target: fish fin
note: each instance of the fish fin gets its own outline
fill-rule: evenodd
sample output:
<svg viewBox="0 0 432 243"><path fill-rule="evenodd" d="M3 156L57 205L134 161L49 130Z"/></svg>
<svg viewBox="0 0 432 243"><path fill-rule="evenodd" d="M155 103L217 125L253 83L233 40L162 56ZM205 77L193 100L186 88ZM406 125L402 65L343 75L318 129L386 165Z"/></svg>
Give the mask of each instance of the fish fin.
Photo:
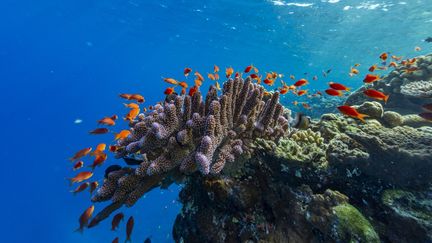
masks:
<svg viewBox="0 0 432 243"><path fill-rule="evenodd" d="M386 104L389 97L389 95L386 95L383 100L384 100L385 104Z"/></svg>
<svg viewBox="0 0 432 243"><path fill-rule="evenodd" d="M363 122L364 123L366 123L365 119L363 119L369 117L369 115L363 114L359 114L357 118Z"/></svg>

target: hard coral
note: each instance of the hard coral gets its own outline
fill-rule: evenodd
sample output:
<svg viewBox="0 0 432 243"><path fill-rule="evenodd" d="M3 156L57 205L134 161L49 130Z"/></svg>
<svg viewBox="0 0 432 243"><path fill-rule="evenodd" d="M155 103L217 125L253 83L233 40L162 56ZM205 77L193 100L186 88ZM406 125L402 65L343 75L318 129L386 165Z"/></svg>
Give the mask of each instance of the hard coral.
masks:
<svg viewBox="0 0 432 243"><path fill-rule="evenodd" d="M263 87L252 82L250 78L238 79L225 81L221 96L215 87L211 86L204 100L199 91L192 96L178 96L163 105L157 105L153 111L147 114L140 114L137 121L131 123L131 136L118 142L119 147L116 157L121 158L132 158L137 159L141 162L138 168L134 169L129 168L110 173L102 186L91 200L96 201L103 201L111 199L116 206L123 204L131 206L145 193L173 174L188 174L199 170L203 175L220 173L225 166L226 162L232 162L246 151L254 150L249 144L256 138L263 138L267 140L278 141L287 131L289 126L288 121L283 115L283 107L279 102L279 92L264 96L265 91ZM119 207L111 206L114 210Z"/></svg>

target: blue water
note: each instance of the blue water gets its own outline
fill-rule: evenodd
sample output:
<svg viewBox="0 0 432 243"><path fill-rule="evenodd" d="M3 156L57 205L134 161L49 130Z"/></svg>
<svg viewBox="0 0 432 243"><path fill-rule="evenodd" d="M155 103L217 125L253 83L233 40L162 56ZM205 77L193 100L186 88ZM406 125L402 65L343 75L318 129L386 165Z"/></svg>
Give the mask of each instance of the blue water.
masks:
<svg viewBox="0 0 432 243"><path fill-rule="evenodd" d="M238 1L157 1L143 0L121 1L117 0L31 1L1 0L0 5L0 27L1 137L0 157L2 162L0 184L2 188L0 229L2 242L110 242L116 236L125 239L124 222L118 232L110 232L110 220L81 234L72 232L78 227L78 217L90 204L88 192L73 196L65 178L73 175L68 158L79 149L99 143L102 137L90 136L86 133L96 127L96 120L112 114L124 115L126 111L118 94L139 92L145 96L147 104L152 104L164 98L163 90L168 86L161 81L161 76L181 78L183 68L187 66L204 74L211 71L214 63L222 68L231 65L236 69L241 69L252 63L263 71L276 71L301 77L306 72L310 76L332 67L331 77L312 83L311 88L323 89L329 79L340 81L352 87L361 85L361 77L349 78L347 74L351 65L361 63L360 71L364 73L382 51L388 51L398 55L410 56L431 52L432 45L421 41L432 34L432 5L429 0L381 1L338 0L280 1L250 0ZM172 242L171 230L175 217L181 206L176 200L180 186L174 185L167 190L154 190L130 209L121 210L128 216L135 215L135 227L132 238L134 242L141 242L151 234L153 242ZM102 179L103 169L116 161L111 157L103 168L99 168L96 179ZM422 46L422 51L414 53L414 46ZM102 208L103 204L96 204L96 212ZM81 118L82 124L73 123Z"/></svg>

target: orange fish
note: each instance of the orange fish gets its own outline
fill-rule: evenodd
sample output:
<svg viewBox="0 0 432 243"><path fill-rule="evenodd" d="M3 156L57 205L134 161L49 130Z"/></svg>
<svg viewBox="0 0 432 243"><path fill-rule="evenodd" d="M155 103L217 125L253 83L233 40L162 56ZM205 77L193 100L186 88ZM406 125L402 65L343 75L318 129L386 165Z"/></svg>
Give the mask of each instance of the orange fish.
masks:
<svg viewBox="0 0 432 243"><path fill-rule="evenodd" d="M143 96L138 94L133 94L130 96L130 100L134 100L138 102L138 103L142 103L146 101L145 100Z"/></svg>
<svg viewBox="0 0 432 243"><path fill-rule="evenodd" d="M396 68L397 67L397 63L395 62L390 62L389 67L393 67Z"/></svg>
<svg viewBox="0 0 432 243"><path fill-rule="evenodd" d="M179 94L184 95L186 94L186 88L182 88L181 91L182 92Z"/></svg>
<svg viewBox="0 0 432 243"><path fill-rule="evenodd" d="M244 71L244 73L247 73L251 71L253 67L253 65L250 65L246 67Z"/></svg>
<svg viewBox="0 0 432 243"><path fill-rule="evenodd" d="M192 70L191 68L185 68L184 71L184 76L186 76L187 77Z"/></svg>
<svg viewBox="0 0 432 243"><path fill-rule="evenodd" d="M303 101L302 106L306 109L312 109L309 104L308 104L304 102Z"/></svg>
<svg viewBox="0 0 432 243"><path fill-rule="evenodd" d="M183 82L179 82L179 86L181 86L183 88L187 88L188 86L188 84L186 82L182 81Z"/></svg>
<svg viewBox="0 0 432 243"><path fill-rule="evenodd" d="M203 81L204 81L204 79L202 75L198 72L194 72L196 73L194 74L198 80Z"/></svg>
<svg viewBox="0 0 432 243"><path fill-rule="evenodd" d="M101 154L96 156L94 160L92 165L88 167L91 167L93 171L97 166L99 166L103 164L103 163L107 158L107 154L103 153Z"/></svg>
<svg viewBox="0 0 432 243"><path fill-rule="evenodd" d="M95 155L93 156L101 154L106 148L106 144L104 143L100 143L102 144L98 144L96 148L91 154L91 155Z"/></svg>
<svg viewBox="0 0 432 243"><path fill-rule="evenodd" d="M126 233L126 241L124 242L131 242L131 236L134 225L134 219L132 215L128 220L127 222Z"/></svg>
<svg viewBox="0 0 432 243"><path fill-rule="evenodd" d="M368 70L371 72L374 72L377 67L377 65L376 64L372 65Z"/></svg>
<svg viewBox="0 0 432 243"><path fill-rule="evenodd" d="M390 57L396 61L400 61L402 58L403 57L398 57L394 55L393 55Z"/></svg>
<svg viewBox="0 0 432 243"><path fill-rule="evenodd" d="M302 96L306 94L307 94L307 90L299 90L297 93L298 96Z"/></svg>
<svg viewBox="0 0 432 243"><path fill-rule="evenodd" d="M226 74L227 79L228 78L232 77L231 76L234 72L233 68L231 67L227 68L226 69L226 73L225 71Z"/></svg>
<svg viewBox="0 0 432 243"><path fill-rule="evenodd" d="M189 91L189 96L193 96L198 90L198 86L194 86L190 88Z"/></svg>
<svg viewBox="0 0 432 243"><path fill-rule="evenodd" d="M326 89L325 91L328 95L333 96L341 96L343 95L342 91L333 89Z"/></svg>
<svg viewBox="0 0 432 243"><path fill-rule="evenodd" d="M105 117L103 118L99 120L98 119L98 124L101 124L109 126L114 126L115 124L114 118L113 120L112 117Z"/></svg>
<svg viewBox="0 0 432 243"><path fill-rule="evenodd" d="M363 81L365 83L372 83L381 79L380 78L378 75L367 74Z"/></svg>
<svg viewBox="0 0 432 243"><path fill-rule="evenodd" d="M357 63L353 65L355 66L353 67L356 67L361 66L359 65L361 64Z"/></svg>
<svg viewBox="0 0 432 243"><path fill-rule="evenodd" d="M214 73L220 72L218 71L220 70L219 67L217 65L214 65Z"/></svg>
<svg viewBox="0 0 432 243"><path fill-rule="evenodd" d="M254 65L253 69L255 73L259 73L259 71Z"/></svg>
<svg viewBox="0 0 432 243"><path fill-rule="evenodd" d="M90 185L90 194L91 194L96 190L99 185L98 181L93 181L95 182L91 182Z"/></svg>
<svg viewBox="0 0 432 243"><path fill-rule="evenodd" d="M298 87L308 84L308 81L305 79L302 79L298 80L298 81L294 83L294 86Z"/></svg>
<svg viewBox="0 0 432 243"><path fill-rule="evenodd" d="M92 177L93 175L93 173L88 171L84 171L86 172L81 172L77 174L74 178L70 178L67 180L71 180L70 181L71 186L73 183L78 183L88 179Z"/></svg>
<svg viewBox="0 0 432 243"><path fill-rule="evenodd" d="M69 192L75 193L74 194L84 191L89 185L89 183L87 182L84 183L78 186L75 190Z"/></svg>
<svg viewBox="0 0 432 243"><path fill-rule="evenodd" d="M219 80L219 74L217 73L215 73L214 76L216 80Z"/></svg>
<svg viewBox="0 0 432 243"><path fill-rule="evenodd" d="M89 132L91 134L96 135L101 134L105 134L109 132L110 131L106 128L99 128L95 129Z"/></svg>
<svg viewBox="0 0 432 243"><path fill-rule="evenodd" d="M340 112L345 115L348 116L359 119L360 120L364 123L366 123L364 119L366 117L368 117L368 115L359 113L355 108L350 106L345 105L337 107Z"/></svg>
<svg viewBox="0 0 432 243"><path fill-rule="evenodd" d="M164 92L165 95L172 95L170 94L174 93L174 88L172 87L168 87Z"/></svg>
<svg viewBox="0 0 432 243"><path fill-rule="evenodd" d="M367 96L378 100L382 100L386 103L389 97L389 95L386 95L383 93L373 89L367 89L362 92Z"/></svg>
<svg viewBox="0 0 432 243"><path fill-rule="evenodd" d="M114 231L118 228L120 222L123 221L124 217L124 214L122 213L117 213L113 218L111 223L112 225L112 226L111 230Z"/></svg>
<svg viewBox="0 0 432 243"><path fill-rule="evenodd" d="M119 96L122 98L129 100L130 100L131 94L120 94Z"/></svg>
<svg viewBox="0 0 432 243"><path fill-rule="evenodd" d="M339 83L329 82L329 86L333 89L337 90L348 91L351 89L347 87L342 84Z"/></svg>
<svg viewBox="0 0 432 243"><path fill-rule="evenodd" d="M122 130L122 131L116 134L115 136L115 140L123 139L128 137L131 133L129 130Z"/></svg>
<svg viewBox="0 0 432 243"><path fill-rule="evenodd" d="M85 148L77 152L76 153L74 156L69 159L69 160L74 161L79 159L87 155L91 152L92 148L90 147L86 148Z"/></svg>
<svg viewBox="0 0 432 243"><path fill-rule="evenodd" d="M359 74L359 70L355 68L351 68L350 72L352 75L356 75Z"/></svg>
<svg viewBox="0 0 432 243"><path fill-rule="evenodd" d="M139 105L135 103L131 103L127 104L124 103L125 107L133 109L139 109Z"/></svg>
<svg viewBox="0 0 432 243"><path fill-rule="evenodd" d="M164 78L163 80L168 83L170 84L177 85L178 85L178 81L174 80L176 79L170 78Z"/></svg>
<svg viewBox="0 0 432 243"><path fill-rule="evenodd" d="M417 46L413 49L416 51L421 51L421 48Z"/></svg>
<svg viewBox="0 0 432 243"><path fill-rule="evenodd" d="M111 242L114 243L119 243L119 237L117 237Z"/></svg>
<svg viewBox="0 0 432 243"><path fill-rule="evenodd" d="M292 102L296 107L298 105L298 101L294 101Z"/></svg>
<svg viewBox="0 0 432 243"><path fill-rule="evenodd" d="M124 119L130 121L134 120L138 115L140 111L139 107L138 109L131 109L127 115L126 115Z"/></svg>
<svg viewBox="0 0 432 243"><path fill-rule="evenodd" d="M199 86L202 86L202 81L198 79L196 79L194 80L195 86L201 87Z"/></svg>
<svg viewBox="0 0 432 243"><path fill-rule="evenodd" d="M274 84L274 79L270 79L266 78L263 82L268 85L271 86Z"/></svg>
<svg viewBox="0 0 432 243"><path fill-rule="evenodd" d="M215 80L216 79L214 75L215 74L208 73L208 78L211 80Z"/></svg>
<svg viewBox="0 0 432 243"><path fill-rule="evenodd" d="M80 226L79 227L76 231L79 231L81 234L86 226L87 227L89 219L91 218L94 211L94 205L92 205L84 211L82 215L80 216L79 221Z"/></svg>
<svg viewBox="0 0 432 243"><path fill-rule="evenodd" d="M75 163L73 167L73 169L74 171L79 169L83 167L84 163L83 161L79 161Z"/></svg>
<svg viewBox="0 0 432 243"><path fill-rule="evenodd" d="M281 93L282 95L287 93L289 91L289 87L287 85L283 85L285 86L279 88L280 95Z"/></svg>
<svg viewBox="0 0 432 243"><path fill-rule="evenodd" d="M383 53L378 57L384 61L386 61L388 57L388 54L387 53Z"/></svg>

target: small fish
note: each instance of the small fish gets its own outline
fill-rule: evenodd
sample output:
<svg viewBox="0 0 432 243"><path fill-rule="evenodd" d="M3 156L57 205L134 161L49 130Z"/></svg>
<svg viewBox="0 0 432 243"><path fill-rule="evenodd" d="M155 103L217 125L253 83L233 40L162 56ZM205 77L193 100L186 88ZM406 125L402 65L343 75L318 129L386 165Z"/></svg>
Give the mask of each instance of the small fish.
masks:
<svg viewBox="0 0 432 243"><path fill-rule="evenodd" d="M298 105L298 101L294 101L292 102L294 106L297 106Z"/></svg>
<svg viewBox="0 0 432 243"><path fill-rule="evenodd" d="M74 178L68 178L69 181L70 179L70 185L72 185L74 183L78 183L88 179L92 177L93 175L93 173L88 171L84 171L86 172L81 172L77 174Z"/></svg>
<svg viewBox="0 0 432 243"><path fill-rule="evenodd" d="M117 213L113 218L111 223L112 227L111 230L114 231L117 229L121 221L123 221L124 217L124 214L122 213Z"/></svg>
<svg viewBox="0 0 432 243"><path fill-rule="evenodd" d="M131 94L120 94L119 96L124 99L130 100Z"/></svg>
<svg viewBox="0 0 432 243"><path fill-rule="evenodd" d="M220 86L219 82L216 81L215 86L215 87L219 92L221 90L221 86Z"/></svg>
<svg viewBox="0 0 432 243"><path fill-rule="evenodd" d="M215 73L214 76L216 80L219 80L220 78L218 73Z"/></svg>
<svg viewBox="0 0 432 243"><path fill-rule="evenodd" d="M130 100L134 100L139 103L141 103L145 102L145 100L143 96L138 94L133 94L130 96Z"/></svg>
<svg viewBox="0 0 432 243"><path fill-rule="evenodd" d="M361 64L358 63L354 64L354 67L359 67L360 65Z"/></svg>
<svg viewBox="0 0 432 243"><path fill-rule="evenodd" d="M90 185L88 184L90 183L86 182L80 185L74 190L70 191L71 192L75 194L83 191Z"/></svg>
<svg viewBox="0 0 432 243"><path fill-rule="evenodd" d="M110 145L109 147L109 151L112 152L116 152L117 151L119 147L114 145Z"/></svg>
<svg viewBox="0 0 432 243"><path fill-rule="evenodd" d="M382 53L379 57L381 60L386 61L388 57L388 53L384 52L385 53Z"/></svg>
<svg viewBox="0 0 432 243"><path fill-rule="evenodd" d="M299 90L297 93L298 96L302 96L306 94L307 94L308 91L306 90Z"/></svg>
<svg viewBox="0 0 432 243"><path fill-rule="evenodd" d="M125 107L133 109L139 109L139 105L135 103L131 103L127 104L124 103Z"/></svg>
<svg viewBox="0 0 432 243"><path fill-rule="evenodd" d="M216 79L214 75L215 74L209 73L207 74L209 75L207 75L210 80L215 80Z"/></svg>
<svg viewBox="0 0 432 243"><path fill-rule="evenodd" d="M274 79L265 79L263 82L268 85L271 86L274 84Z"/></svg>
<svg viewBox="0 0 432 243"><path fill-rule="evenodd" d="M428 103L430 104L426 104L422 105L422 108L427 111L432 111L432 103Z"/></svg>
<svg viewBox="0 0 432 243"><path fill-rule="evenodd" d="M218 71L220 70L219 67L217 65L214 65L214 73L220 72Z"/></svg>
<svg viewBox="0 0 432 243"><path fill-rule="evenodd" d="M181 95L185 95L186 93L186 88L182 88L180 94Z"/></svg>
<svg viewBox="0 0 432 243"><path fill-rule="evenodd" d="M90 185L90 194L91 194L96 190L99 185L98 181L93 181L95 182L91 182Z"/></svg>
<svg viewBox="0 0 432 243"><path fill-rule="evenodd" d="M287 93L289 90L289 86L285 85L283 87L279 87L279 91L281 95L282 93L282 95Z"/></svg>
<svg viewBox="0 0 432 243"><path fill-rule="evenodd" d="M106 147L106 144L104 143L100 143L102 144L98 144L96 148L91 154L93 156L99 155L100 154L105 151Z"/></svg>
<svg viewBox="0 0 432 243"><path fill-rule="evenodd" d="M92 205L84 211L82 215L80 216L79 221L80 226L79 227L76 231L82 233L84 229L88 224L89 219L91 218L94 211L94 205Z"/></svg>
<svg viewBox="0 0 432 243"><path fill-rule="evenodd" d="M238 72L236 72L235 75L235 79L239 78L240 77L240 73Z"/></svg>
<svg viewBox="0 0 432 243"><path fill-rule="evenodd" d="M418 70L420 68L416 67L410 67L404 70L404 71L408 73L410 73Z"/></svg>
<svg viewBox="0 0 432 243"><path fill-rule="evenodd" d="M366 117L368 117L368 115L359 113L355 108L350 106L344 105L342 106L337 107L340 112L345 115L351 117L356 118L360 120L364 123L366 123L367 122L363 119Z"/></svg>
<svg viewBox="0 0 432 243"><path fill-rule="evenodd" d="M83 161L79 161L75 163L73 167L73 169L74 171L79 169L83 167L84 163Z"/></svg>
<svg viewBox="0 0 432 243"><path fill-rule="evenodd" d="M86 148L85 148L75 153L75 155L68 160L74 161L79 159L89 154L92 150L92 148L90 147Z"/></svg>
<svg viewBox="0 0 432 243"><path fill-rule="evenodd" d="M367 96L378 100L382 100L386 103L389 97L389 95L386 95L383 93L373 89L367 89L362 92Z"/></svg>
<svg viewBox="0 0 432 243"><path fill-rule="evenodd" d="M332 89L344 91L348 91L351 89L342 84L333 82L329 82L329 85Z"/></svg>
<svg viewBox="0 0 432 243"><path fill-rule="evenodd" d="M255 73L259 73L259 71L254 65L253 69Z"/></svg>
<svg viewBox="0 0 432 243"><path fill-rule="evenodd" d="M308 109L312 109L309 104L308 104L304 102L302 102L302 105L304 108L310 110Z"/></svg>
<svg viewBox="0 0 432 243"><path fill-rule="evenodd" d="M397 67L397 63L393 61L394 62L390 62L389 67L393 67L396 68Z"/></svg>
<svg viewBox="0 0 432 243"><path fill-rule="evenodd" d="M94 160L92 165L88 167L91 167L93 171L97 166L98 166L102 165L105 160L106 162L107 156L108 155L103 153L98 155L97 155Z"/></svg>
<svg viewBox="0 0 432 243"><path fill-rule="evenodd" d="M188 84L186 82L182 81L183 82L180 82L177 84L183 88L188 88ZM197 79L200 80L202 83L202 80L201 79Z"/></svg>
<svg viewBox="0 0 432 243"><path fill-rule="evenodd" d="M105 117L97 121L98 124L101 124L109 126L114 126L115 124L114 116L112 117Z"/></svg>
<svg viewBox="0 0 432 243"><path fill-rule="evenodd" d="M376 70L377 66L376 64L372 65L368 70L370 72L374 72Z"/></svg>
<svg viewBox="0 0 432 243"><path fill-rule="evenodd" d="M193 96L198 90L199 89L198 86L194 86L190 88L189 91L189 96Z"/></svg>
<svg viewBox="0 0 432 243"><path fill-rule="evenodd" d="M96 135L101 134L105 134L109 132L110 131L106 128L98 128L96 129L95 129L91 131L89 131L89 134Z"/></svg>
<svg viewBox="0 0 432 243"><path fill-rule="evenodd" d="M295 80L295 76L294 75L290 75L290 79Z"/></svg>
<svg viewBox="0 0 432 243"><path fill-rule="evenodd" d="M164 92L165 95L170 95L174 92L174 88L172 87L168 87Z"/></svg>
<svg viewBox="0 0 432 243"><path fill-rule="evenodd" d="M421 51L422 50L421 47L417 46L413 49L416 51Z"/></svg>
<svg viewBox="0 0 432 243"><path fill-rule="evenodd" d="M178 85L178 81L172 78L164 78L163 80L168 83L170 83L168 84Z"/></svg>
<svg viewBox="0 0 432 243"><path fill-rule="evenodd" d="M250 77L253 79L257 79L258 77L258 75L254 73L250 74Z"/></svg>
<svg viewBox="0 0 432 243"><path fill-rule="evenodd" d="M138 109L131 109L126 115L124 119L129 121L133 121L138 115L140 111L139 107Z"/></svg>
<svg viewBox="0 0 432 243"><path fill-rule="evenodd" d="M127 222L126 233L126 241L124 242L131 242L131 236L134 225L134 220L133 216L130 216Z"/></svg>
<svg viewBox="0 0 432 243"><path fill-rule="evenodd" d="M403 58L401 57L397 57L399 56L392 55L391 58L396 61L399 61Z"/></svg>
<svg viewBox="0 0 432 243"><path fill-rule="evenodd" d="M310 117L303 114L303 113L297 112L295 118L291 123L292 127L302 130L306 130L308 129L310 125L311 119Z"/></svg>
<svg viewBox="0 0 432 243"><path fill-rule="evenodd" d="M359 74L359 70L355 68L351 68L350 73L350 74L355 75Z"/></svg>
<svg viewBox="0 0 432 243"><path fill-rule="evenodd" d="M423 41L430 43L432 43L432 37L428 37Z"/></svg>
<svg viewBox="0 0 432 243"><path fill-rule="evenodd" d="M381 79L380 78L378 75L367 74L363 81L365 83L372 83L377 81Z"/></svg>
<svg viewBox="0 0 432 243"><path fill-rule="evenodd" d="M129 130L122 130L122 131L116 134L115 136L115 140L123 139L128 137L131 133Z"/></svg>
<svg viewBox="0 0 432 243"><path fill-rule="evenodd" d="M201 87L199 86L202 86L202 81L198 79L196 79L194 80L195 86Z"/></svg>
<svg viewBox="0 0 432 243"><path fill-rule="evenodd" d="M244 73L248 73L252 70L253 66L254 65L250 65L246 67L244 71Z"/></svg>
<svg viewBox="0 0 432 243"><path fill-rule="evenodd" d="M119 237L117 237L111 242L114 243L119 243Z"/></svg>
<svg viewBox="0 0 432 243"><path fill-rule="evenodd" d="M419 116L428 121L432 122L432 113L430 112L422 112L424 113L420 113Z"/></svg>
<svg viewBox="0 0 432 243"><path fill-rule="evenodd" d="M342 96L343 94L341 90L330 89L326 89L325 92L327 94L331 96Z"/></svg>
<svg viewBox="0 0 432 243"><path fill-rule="evenodd" d="M228 78L232 77L231 76L234 72L233 68L231 67L227 68L226 69L226 73L225 71L226 74L227 79Z"/></svg>
<svg viewBox="0 0 432 243"><path fill-rule="evenodd" d="M198 80L203 81L204 81L204 79L202 75L198 72L196 71L194 74Z"/></svg>
<svg viewBox="0 0 432 243"><path fill-rule="evenodd" d="M192 70L191 68L186 67L184 70L184 76L187 77Z"/></svg>
<svg viewBox="0 0 432 243"><path fill-rule="evenodd" d="M293 84L294 86L298 87L303 86L309 83L308 82L306 79L301 79L299 80Z"/></svg>

